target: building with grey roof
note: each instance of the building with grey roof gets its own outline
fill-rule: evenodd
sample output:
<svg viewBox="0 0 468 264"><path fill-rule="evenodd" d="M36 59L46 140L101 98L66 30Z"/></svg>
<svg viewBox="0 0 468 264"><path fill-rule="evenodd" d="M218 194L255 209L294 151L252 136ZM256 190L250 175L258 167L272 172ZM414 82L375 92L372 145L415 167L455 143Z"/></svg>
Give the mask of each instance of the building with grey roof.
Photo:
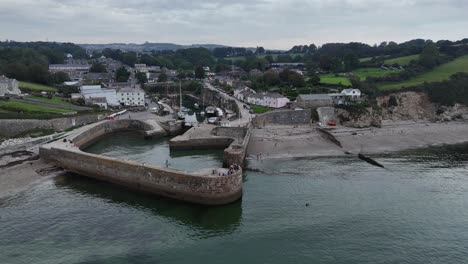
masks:
<svg viewBox="0 0 468 264"><path fill-rule="evenodd" d="M305 109L315 109L319 107L324 107L333 106L333 101L332 97L328 94L301 94L296 98L296 102L295 107L297 107Z"/></svg>

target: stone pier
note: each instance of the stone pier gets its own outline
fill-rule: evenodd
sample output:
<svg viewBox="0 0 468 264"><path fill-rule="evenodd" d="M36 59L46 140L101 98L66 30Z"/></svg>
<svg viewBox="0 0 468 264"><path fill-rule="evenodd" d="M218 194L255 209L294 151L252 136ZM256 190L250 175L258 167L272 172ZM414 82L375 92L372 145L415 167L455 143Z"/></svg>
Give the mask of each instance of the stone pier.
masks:
<svg viewBox="0 0 468 264"><path fill-rule="evenodd" d="M156 137L166 135L165 131L155 123L133 120L114 120L110 121L104 121L82 128L78 132L64 140L55 141L40 148L40 157L54 163L68 171L82 175L124 186L136 190L155 194L166 197L189 202L208 205L220 205L234 202L242 197L242 168L229 176L225 169L211 168L193 173L164 168L160 166L148 165L83 152L82 149L105 135L119 131L132 130L140 131L143 135ZM213 173L213 171L222 173ZM218 176L223 174L227 176Z"/></svg>
<svg viewBox="0 0 468 264"><path fill-rule="evenodd" d="M192 128L184 134L170 140L170 149L175 150L210 149L224 149L223 162L223 167L228 167L231 165L236 164L244 167L244 162L248 145L252 130L252 125L250 124L246 127L217 127L210 125L205 125L202 127L196 127Z"/></svg>

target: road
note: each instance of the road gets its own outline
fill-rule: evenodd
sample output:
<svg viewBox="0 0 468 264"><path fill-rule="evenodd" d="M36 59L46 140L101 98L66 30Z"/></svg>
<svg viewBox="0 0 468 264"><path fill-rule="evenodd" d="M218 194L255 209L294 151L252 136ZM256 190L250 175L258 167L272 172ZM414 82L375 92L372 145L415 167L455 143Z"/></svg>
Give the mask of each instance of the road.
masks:
<svg viewBox="0 0 468 264"><path fill-rule="evenodd" d="M205 81L204 83L204 87L211 90L219 92L225 99L231 99L235 101L240 111L240 119L233 121L230 122L231 124L236 125L244 125L250 122L251 120L255 115L249 113L249 110L244 108L244 103L240 101L234 97L229 95L223 91L214 87L214 86L209 83L209 81Z"/></svg>

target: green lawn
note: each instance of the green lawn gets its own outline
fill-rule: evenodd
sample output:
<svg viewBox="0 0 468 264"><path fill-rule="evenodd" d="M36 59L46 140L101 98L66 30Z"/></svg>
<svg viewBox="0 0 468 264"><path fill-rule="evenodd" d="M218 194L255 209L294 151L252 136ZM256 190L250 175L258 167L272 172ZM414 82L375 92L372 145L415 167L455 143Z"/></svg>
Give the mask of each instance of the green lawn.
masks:
<svg viewBox="0 0 468 264"><path fill-rule="evenodd" d="M388 84L383 85L379 87L382 90L395 90L400 89L404 87L409 87L419 85L425 82L434 82L439 81L448 80L450 76L458 72L468 72L468 55L461 57L456 59L448 63L439 66L435 68L431 71L420 75L412 79L408 80L404 82Z"/></svg>
<svg viewBox="0 0 468 264"><path fill-rule="evenodd" d="M386 70L379 68L360 68L362 69L355 70L353 73L363 81L366 80L367 77L379 77L394 73L399 73L403 71L404 70L397 69L399 70Z"/></svg>
<svg viewBox="0 0 468 264"><path fill-rule="evenodd" d="M263 106L255 105L251 105L251 107L253 110L255 114L260 114L270 111L271 109L267 107Z"/></svg>
<svg viewBox="0 0 468 264"><path fill-rule="evenodd" d="M20 81L19 84L19 88L22 89L27 89L37 91L42 91L53 92L57 91L57 89L53 87L43 85L39 84L32 83Z"/></svg>
<svg viewBox="0 0 468 264"><path fill-rule="evenodd" d="M366 62L370 61L373 57L365 57L367 58L362 58L358 60L361 62Z"/></svg>
<svg viewBox="0 0 468 264"><path fill-rule="evenodd" d="M419 55L412 55L408 56L402 57L386 60L383 62L387 65L389 65L398 64L402 66L406 66L407 65L413 60L417 60L419 59Z"/></svg>
<svg viewBox="0 0 468 264"><path fill-rule="evenodd" d="M327 84L336 85L351 86L351 82L350 81L347 77L335 76L335 74L323 74L321 75L320 76L320 83Z"/></svg>
<svg viewBox="0 0 468 264"><path fill-rule="evenodd" d="M59 108L42 106L38 105L30 104L22 102L12 101L1 101L0 104L0 108L5 110L17 112L22 111L22 112L31 113L68 113L75 112L75 111L64 109Z"/></svg>
<svg viewBox="0 0 468 264"><path fill-rule="evenodd" d="M45 102L58 104L65 105L72 105L72 104L63 100L59 97L54 97L50 99L46 98L47 97L33 96L26 97L32 99Z"/></svg>

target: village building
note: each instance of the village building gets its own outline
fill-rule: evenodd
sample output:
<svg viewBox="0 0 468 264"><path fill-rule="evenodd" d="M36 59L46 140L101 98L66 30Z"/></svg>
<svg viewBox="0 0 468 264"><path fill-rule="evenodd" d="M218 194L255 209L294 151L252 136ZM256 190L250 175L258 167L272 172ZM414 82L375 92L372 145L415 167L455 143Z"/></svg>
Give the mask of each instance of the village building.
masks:
<svg viewBox="0 0 468 264"><path fill-rule="evenodd" d="M138 88L132 88L126 87L128 88L122 88L117 91L117 98L119 102L122 106L145 106L145 92L142 90Z"/></svg>
<svg viewBox="0 0 468 264"><path fill-rule="evenodd" d="M50 64L49 67L49 71L54 72L67 72L65 73L80 71L87 71L89 70L91 66L88 64Z"/></svg>
<svg viewBox="0 0 468 264"><path fill-rule="evenodd" d="M305 64L303 63L271 63L270 66L271 68L292 69L303 69L305 68Z"/></svg>
<svg viewBox="0 0 468 264"><path fill-rule="evenodd" d="M254 94L251 94L247 95L247 102L251 104L268 107L273 108L281 108L286 106L290 101L289 99L278 93L263 93L259 94L258 93Z"/></svg>
<svg viewBox="0 0 468 264"><path fill-rule="evenodd" d="M329 93L328 95L331 97L334 105L344 105L346 101L346 96L342 93Z"/></svg>
<svg viewBox="0 0 468 264"><path fill-rule="evenodd" d="M84 100L87 105L96 105L100 107L101 108L106 109L108 108L107 99L104 97L90 97Z"/></svg>
<svg viewBox="0 0 468 264"><path fill-rule="evenodd" d="M0 96L13 95L20 95L21 93L20 89L18 87L18 81L15 79L10 79L4 76L0 76Z"/></svg>
<svg viewBox="0 0 468 264"><path fill-rule="evenodd" d="M358 100L361 96L361 92L359 89L355 89L349 88L351 89L345 89L340 93L318 94L303 94L299 95L296 99L295 107L303 108L308 109L314 109L320 107L326 107L336 105L343 105L348 104L350 100Z"/></svg>
<svg viewBox="0 0 468 264"><path fill-rule="evenodd" d="M243 102L246 101L247 96L251 94L255 94L256 92L252 89L246 86L242 86L244 87L240 87L234 90L234 97L239 100Z"/></svg>
<svg viewBox="0 0 468 264"><path fill-rule="evenodd" d="M83 79L90 81L94 81L99 82L106 83L106 84L111 82L113 78L112 74L108 73L93 73L89 72L83 75Z"/></svg>
<svg viewBox="0 0 468 264"><path fill-rule="evenodd" d="M359 89L355 89L349 88L351 89L345 89L341 91L343 92L340 92L346 96L346 97L350 97L352 99L357 99L361 97L361 91Z"/></svg>
<svg viewBox="0 0 468 264"><path fill-rule="evenodd" d="M115 107L119 106L119 102L117 98L116 90L114 89L104 89L99 85L88 85L86 86L81 86L80 89L80 93L85 102L96 102L95 98L101 98L105 98L106 102L106 106L103 108L111 107ZM100 106L103 106L104 102L102 102L102 99L100 99L96 101L98 101ZM72 98L78 96L76 95L72 95Z"/></svg>
<svg viewBox="0 0 468 264"><path fill-rule="evenodd" d="M328 94L300 94L296 99L295 107L306 109L315 109L321 107L329 107L334 105L332 97Z"/></svg>

